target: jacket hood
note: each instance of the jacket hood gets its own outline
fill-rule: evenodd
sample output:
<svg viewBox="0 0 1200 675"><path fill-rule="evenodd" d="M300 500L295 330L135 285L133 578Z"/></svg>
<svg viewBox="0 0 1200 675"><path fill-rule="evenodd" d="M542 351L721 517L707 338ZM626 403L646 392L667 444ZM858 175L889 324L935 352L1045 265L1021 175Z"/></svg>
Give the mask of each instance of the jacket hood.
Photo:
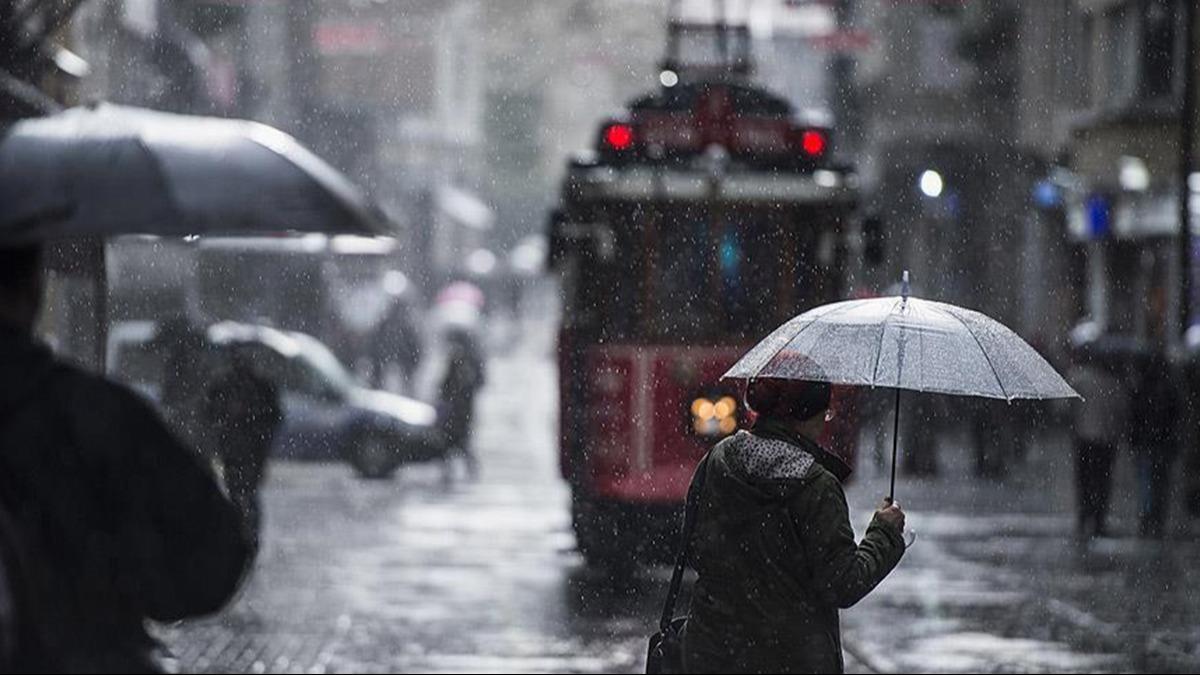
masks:
<svg viewBox="0 0 1200 675"><path fill-rule="evenodd" d="M32 396L36 390L52 373L55 363L49 349L28 335L13 327L0 323L0 418Z"/></svg>
<svg viewBox="0 0 1200 675"><path fill-rule="evenodd" d="M729 473L758 498L772 500L786 497L806 478L816 463L814 455L799 446L778 438L770 438L741 430L723 444L722 459Z"/></svg>
<svg viewBox="0 0 1200 675"><path fill-rule="evenodd" d="M761 420L752 431L740 431L722 443L718 461L724 465L727 473L754 500L776 500L787 497L811 476L815 467L822 467L840 481L846 480L850 473L850 468L838 458L823 449L816 443L789 430L785 425L775 424L768 420Z"/></svg>

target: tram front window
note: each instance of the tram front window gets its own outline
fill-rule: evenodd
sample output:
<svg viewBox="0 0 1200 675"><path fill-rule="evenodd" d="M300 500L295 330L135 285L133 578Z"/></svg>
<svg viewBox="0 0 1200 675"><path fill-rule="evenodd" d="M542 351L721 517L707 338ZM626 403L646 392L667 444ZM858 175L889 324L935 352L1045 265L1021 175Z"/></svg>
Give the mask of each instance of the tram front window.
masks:
<svg viewBox="0 0 1200 675"><path fill-rule="evenodd" d="M570 320L602 341L674 343L719 343L749 339L769 331L805 308L827 300L827 273L816 259L817 229L793 213L788 217L769 211L729 211L721 213L687 207L610 222L617 245L615 255L606 261L595 256L581 256Z"/></svg>

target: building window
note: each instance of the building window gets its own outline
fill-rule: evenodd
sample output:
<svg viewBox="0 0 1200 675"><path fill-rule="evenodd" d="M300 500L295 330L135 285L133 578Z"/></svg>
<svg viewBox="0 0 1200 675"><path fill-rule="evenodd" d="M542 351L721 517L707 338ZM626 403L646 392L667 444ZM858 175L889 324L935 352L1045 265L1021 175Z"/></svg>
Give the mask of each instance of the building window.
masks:
<svg viewBox="0 0 1200 675"><path fill-rule="evenodd" d="M1179 62L1178 58L1181 45L1177 44L1176 32L1181 13L1176 0L1151 0L1143 6L1142 55L1141 96L1151 100L1172 99L1176 91L1176 81Z"/></svg>
<svg viewBox="0 0 1200 675"><path fill-rule="evenodd" d="M1094 13L1084 18L1084 28L1094 46L1095 85L1093 89L1096 107L1110 111L1124 111L1141 108L1161 108L1173 106L1181 87L1179 83L1182 49L1179 36L1180 0L1131 0L1112 7L1102 13Z"/></svg>
<svg viewBox="0 0 1200 675"><path fill-rule="evenodd" d="M937 13L919 25L920 36L919 64L924 86L932 90L949 91L961 88L966 80L970 66L960 55L957 48L962 25L955 18Z"/></svg>
<svg viewBox="0 0 1200 675"><path fill-rule="evenodd" d="M1104 69L1104 93L1103 100L1116 107L1125 107L1134 102L1137 90L1139 58L1138 47L1137 15L1131 6L1123 5L1106 12L1103 21L1104 28L1102 48Z"/></svg>
<svg viewBox="0 0 1200 675"><path fill-rule="evenodd" d="M1076 24L1075 42L1069 52L1065 83L1072 109L1079 111L1090 109L1096 97L1093 64L1095 60L1093 47L1097 42L1096 17L1090 14L1084 14L1081 21ZM1070 61L1070 54L1074 54L1074 60Z"/></svg>

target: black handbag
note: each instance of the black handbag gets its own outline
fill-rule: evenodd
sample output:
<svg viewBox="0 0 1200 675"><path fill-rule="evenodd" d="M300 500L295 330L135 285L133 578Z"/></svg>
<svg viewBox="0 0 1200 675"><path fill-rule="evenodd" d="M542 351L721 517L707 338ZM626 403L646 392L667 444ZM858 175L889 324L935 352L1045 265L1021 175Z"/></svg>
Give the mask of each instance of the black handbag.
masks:
<svg viewBox="0 0 1200 675"><path fill-rule="evenodd" d="M698 466L687 494L684 523L678 548L675 567L659 625L659 631L650 638L646 666L646 674L671 674L684 672L682 645L688 617L673 617L674 610L680 591L685 570L690 556L692 539L701 491L706 478L709 455L705 455Z"/></svg>

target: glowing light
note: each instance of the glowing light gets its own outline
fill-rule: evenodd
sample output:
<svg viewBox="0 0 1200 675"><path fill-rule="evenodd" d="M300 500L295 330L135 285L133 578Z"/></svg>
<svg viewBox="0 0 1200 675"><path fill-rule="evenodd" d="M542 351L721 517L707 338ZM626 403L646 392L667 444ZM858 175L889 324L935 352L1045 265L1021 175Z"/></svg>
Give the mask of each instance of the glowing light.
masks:
<svg viewBox="0 0 1200 675"><path fill-rule="evenodd" d="M937 198L943 193L944 187L944 182L941 174L936 171L930 170L926 170L920 175L919 184L919 188L924 195L931 198Z"/></svg>
<svg viewBox="0 0 1200 675"><path fill-rule="evenodd" d="M715 416L722 420L730 418L736 413L737 407L736 401L731 397L726 396L715 404L714 408Z"/></svg>
<svg viewBox="0 0 1200 675"><path fill-rule="evenodd" d="M1144 160L1136 157L1123 156L1119 160L1119 169L1118 180L1123 190L1139 192L1145 191L1150 187L1151 179L1149 170Z"/></svg>
<svg viewBox="0 0 1200 675"><path fill-rule="evenodd" d="M676 86L679 82L679 78L677 73L671 70L665 70L660 73L659 79L662 85L668 88Z"/></svg>
<svg viewBox="0 0 1200 675"><path fill-rule="evenodd" d="M622 151L630 149L633 145L634 139L634 133L632 127L626 124L613 124L606 129L604 136L606 144L614 150Z"/></svg>
<svg viewBox="0 0 1200 675"><path fill-rule="evenodd" d="M824 135L818 131L808 130L801 135L801 146L804 152L810 156L816 157L824 153L827 146L827 141Z"/></svg>

